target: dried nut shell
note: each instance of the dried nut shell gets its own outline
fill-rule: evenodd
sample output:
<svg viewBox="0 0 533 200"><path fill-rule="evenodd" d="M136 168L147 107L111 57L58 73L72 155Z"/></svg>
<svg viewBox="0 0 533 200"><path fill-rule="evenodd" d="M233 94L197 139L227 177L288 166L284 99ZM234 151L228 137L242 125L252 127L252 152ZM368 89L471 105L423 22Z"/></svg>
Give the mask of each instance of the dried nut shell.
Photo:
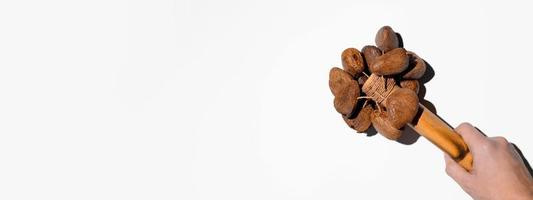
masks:
<svg viewBox="0 0 533 200"><path fill-rule="evenodd" d="M347 115L351 113L355 107L358 98L360 94L360 90L357 81L353 80L352 76L343 70L335 67L330 70L330 76L329 85L331 91L335 97L334 102L334 106L337 111L342 114Z"/></svg>
<svg viewBox="0 0 533 200"><path fill-rule="evenodd" d="M392 91L390 95L385 100L382 104L386 109L388 118L387 120L394 128L399 129L403 128L406 124L411 122L417 113L418 109L418 104L419 100L417 94L413 91L409 89L401 88L397 88Z"/></svg>
<svg viewBox="0 0 533 200"><path fill-rule="evenodd" d="M383 112L379 112L377 111L372 113L372 123L377 132L378 132L382 135L388 139L392 140L396 140L402 135L402 131L398 129L393 127L387 119L388 119L387 114Z"/></svg>
<svg viewBox="0 0 533 200"><path fill-rule="evenodd" d="M378 48L385 52L385 53L391 50L399 47L399 40L396 34L391 27L387 26L383 26L385 27L380 28L377 33L375 38L375 42Z"/></svg>
<svg viewBox="0 0 533 200"><path fill-rule="evenodd" d="M358 79L358 83L360 86L361 88L364 84L368 79L368 77L366 76L360 76Z"/></svg>
<svg viewBox="0 0 533 200"><path fill-rule="evenodd" d="M406 72L402 77L406 79L418 79L422 77L426 71L426 64L424 60L414 53L407 50L407 54L409 58L409 65L407 68Z"/></svg>
<svg viewBox="0 0 533 200"><path fill-rule="evenodd" d="M402 48L396 48L378 57L373 64L369 66L370 71L378 75L391 75L398 74L405 70L408 66L409 62L409 58L406 53L406 50Z"/></svg>
<svg viewBox="0 0 533 200"><path fill-rule="evenodd" d="M339 96L351 83L352 85L354 81L352 76L340 68L334 67L330 70L329 77L329 86L331 91L334 96Z"/></svg>
<svg viewBox="0 0 533 200"><path fill-rule="evenodd" d="M406 88L411 90L418 94L420 85L418 80L403 80L400 82L400 86L403 88Z"/></svg>
<svg viewBox="0 0 533 200"><path fill-rule="evenodd" d="M372 106L370 104L366 104L353 119L348 119L347 115L343 115L344 122L345 121L348 125L348 126L355 130L359 133L364 132L371 126L372 120L371 122L371 117L373 110Z"/></svg>
<svg viewBox="0 0 533 200"><path fill-rule="evenodd" d="M370 66L375 62L376 58L382 55L382 51L378 48L374 46L368 45L364 47L363 47L361 52L362 52L363 55L367 66Z"/></svg>
<svg viewBox="0 0 533 200"><path fill-rule="evenodd" d="M363 57L359 51L357 49L353 48L346 48L342 53L341 57L342 61L343 69L351 75L355 77L359 75L364 69L364 62Z"/></svg>
<svg viewBox="0 0 533 200"><path fill-rule="evenodd" d="M335 96L334 102L334 106L337 111L338 112L342 114L347 115L351 113L355 107L356 103L357 103L357 99L359 96L359 88L357 85L353 85L348 87L338 96Z"/></svg>

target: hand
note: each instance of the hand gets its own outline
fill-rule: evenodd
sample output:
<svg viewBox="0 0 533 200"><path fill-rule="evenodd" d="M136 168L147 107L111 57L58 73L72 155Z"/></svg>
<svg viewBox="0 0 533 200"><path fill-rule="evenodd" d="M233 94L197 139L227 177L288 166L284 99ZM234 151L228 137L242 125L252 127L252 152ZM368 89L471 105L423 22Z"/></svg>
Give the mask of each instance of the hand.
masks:
<svg viewBox="0 0 533 200"><path fill-rule="evenodd" d="M447 174L457 182L462 188L466 192L473 198L477 200L498 200L511 199L515 200L524 199L533 199L533 180L520 156L516 151L513 145L508 142L504 137L493 137L487 138L474 127L467 123L463 123L455 129L463 138L471 151L473 158L473 169L469 172L463 168L447 155L445 155L446 167Z"/></svg>

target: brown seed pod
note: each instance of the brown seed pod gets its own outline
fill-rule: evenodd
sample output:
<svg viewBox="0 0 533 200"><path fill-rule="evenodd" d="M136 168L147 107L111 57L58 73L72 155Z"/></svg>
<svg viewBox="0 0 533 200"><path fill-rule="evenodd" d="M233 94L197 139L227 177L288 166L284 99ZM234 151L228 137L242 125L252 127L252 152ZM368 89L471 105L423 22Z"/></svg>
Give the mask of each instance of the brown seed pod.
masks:
<svg viewBox="0 0 533 200"><path fill-rule="evenodd" d="M409 62L409 58L406 53L406 50L402 48L396 48L376 58L375 62L369 67L370 71L378 75L391 75L398 74L405 70L408 66Z"/></svg>
<svg viewBox="0 0 533 200"><path fill-rule="evenodd" d="M361 52L354 48L345 49L342 53L341 57L343 69L335 68L331 69L329 84L331 91L335 96L334 105L337 112L341 113L345 122L358 132L366 131L371 124L383 135L388 139L395 140L401 136L403 127L412 121L418 111L418 98L417 93L420 86L418 79L423 76L426 70L426 63L413 52L408 52L400 46L400 38L390 26L384 26L378 32L375 38L376 46L369 45L364 47ZM357 98L362 94L366 95L365 103ZM374 102L369 106L366 101ZM362 76L363 72L368 76Z"/></svg>
<svg viewBox="0 0 533 200"><path fill-rule="evenodd" d="M350 114L353 110L357 102L357 98L359 97L360 91L358 84L352 77L352 76L343 70L335 67L330 70L330 76L329 85L331 91L335 97L334 102L334 106L337 111L342 114L346 115Z"/></svg>
<svg viewBox="0 0 533 200"><path fill-rule="evenodd" d="M361 85L365 85L363 84L367 81L368 77L366 76L360 76L358 79L358 83L361 88L363 86Z"/></svg>
<svg viewBox="0 0 533 200"><path fill-rule="evenodd" d="M375 39L376 46L380 49L385 53L391 50L399 47L399 40L396 34L391 27L387 26L383 26L385 27L380 28L377 33Z"/></svg>
<svg viewBox="0 0 533 200"><path fill-rule="evenodd" d="M365 64L363 58L361 54L357 49L353 48L346 48L342 53L341 57L342 61L343 69L351 75L355 77L356 77L362 72L363 72Z"/></svg>
<svg viewBox="0 0 533 200"><path fill-rule="evenodd" d="M403 128L406 124L411 122L415 116L418 110L418 102L419 102L417 94L413 91L409 89L401 88L397 88L392 91L390 95L386 98L382 104L386 109L388 118L387 119L394 128L399 129Z"/></svg>
<svg viewBox="0 0 533 200"><path fill-rule="evenodd" d="M339 113L346 115L351 113L355 107L356 103L357 103L357 99L359 96L359 89L360 88L355 85L346 88L341 94L341 95L335 97L334 102L334 106Z"/></svg>
<svg viewBox="0 0 533 200"><path fill-rule="evenodd" d="M406 79L417 79L421 78L424 74L426 70L426 64L424 60L414 53L407 50L407 54L409 58L409 65L406 70L404 75L402 77Z"/></svg>
<svg viewBox="0 0 533 200"><path fill-rule="evenodd" d="M393 127L388 120L387 113L385 112L380 112L376 110L376 111L372 113L372 124L376 130L378 132L382 135L388 139L392 140L396 140L402 135L402 131L398 129Z"/></svg>
<svg viewBox="0 0 533 200"><path fill-rule="evenodd" d="M340 68L334 67L330 70L329 77L329 86L331 91L334 96L339 96L349 85L353 84L354 81L352 76Z"/></svg>
<svg viewBox="0 0 533 200"><path fill-rule="evenodd" d="M348 115L343 115L344 122L345 121L348 125L348 126L355 130L359 133L366 131L370 126L372 122L371 117L373 110L372 106L370 104L366 104L355 116L355 117L351 119L346 116Z"/></svg>
<svg viewBox="0 0 533 200"><path fill-rule="evenodd" d="M418 80L402 80L400 81L400 85L402 88L406 88L411 90L418 94L420 85Z"/></svg>
<svg viewBox="0 0 533 200"><path fill-rule="evenodd" d="M368 46L363 47L361 52L362 52L363 55L367 66L370 66L375 62L376 58L382 55L382 51L378 48L374 46L370 45L366 45Z"/></svg>
<svg viewBox="0 0 533 200"><path fill-rule="evenodd" d="M374 101L384 108L387 117L385 118L394 128L399 129L403 128L408 123L412 121L418 110L418 97L416 93L408 89L398 87L393 78L387 78L373 74L372 74L363 86L363 91ZM384 113L380 113L380 116L383 117Z"/></svg>

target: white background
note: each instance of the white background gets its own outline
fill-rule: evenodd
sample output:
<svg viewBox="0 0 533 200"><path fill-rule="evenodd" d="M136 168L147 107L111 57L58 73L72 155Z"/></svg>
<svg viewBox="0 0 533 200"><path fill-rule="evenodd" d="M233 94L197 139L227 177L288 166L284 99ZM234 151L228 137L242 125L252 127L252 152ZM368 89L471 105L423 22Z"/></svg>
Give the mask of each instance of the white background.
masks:
<svg viewBox="0 0 533 200"><path fill-rule="evenodd" d="M433 66L436 76L427 85L427 98L436 105L439 115L453 125L468 120L490 136L502 135L518 145L529 159L533 159L531 124L531 86L532 6L518 2L454 1L431 2L423 1L324 1L320 3L305 1L101 1L1 1L0 6L0 199L403 199L470 199L445 173L442 153L422 137L412 146L387 140L380 135L366 137L349 129L334 110L328 84L328 71L333 66L339 66L342 49L373 44L375 32L383 25L389 25L402 34L406 48L417 53Z"/></svg>

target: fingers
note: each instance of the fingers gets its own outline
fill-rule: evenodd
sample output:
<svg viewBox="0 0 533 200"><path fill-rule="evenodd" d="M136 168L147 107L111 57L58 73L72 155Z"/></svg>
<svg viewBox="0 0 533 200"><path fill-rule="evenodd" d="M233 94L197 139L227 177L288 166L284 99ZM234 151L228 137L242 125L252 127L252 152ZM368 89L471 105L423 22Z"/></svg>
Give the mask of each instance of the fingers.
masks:
<svg viewBox="0 0 533 200"><path fill-rule="evenodd" d="M525 166L524 160L522 155L519 151L518 146L517 148L515 144L510 143L509 148L512 155L515 159L520 160L521 160L523 164L524 163Z"/></svg>
<svg viewBox="0 0 533 200"><path fill-rule="evenodd" d="M466 184L470 176L470 174L462 167L449 156L445 152L444 157L446 165L446 173L459 184L462 185Z"/></svg>
<svg viewBox="0 0 533 200"><path fill-rule="evenodd" d="M467 123L462 123L454 130L459 134L460 134L469 148L472 152L476 151L476 149L480 147L483 143L487 141L487 138L474 127L471 124Z"/></svg>

